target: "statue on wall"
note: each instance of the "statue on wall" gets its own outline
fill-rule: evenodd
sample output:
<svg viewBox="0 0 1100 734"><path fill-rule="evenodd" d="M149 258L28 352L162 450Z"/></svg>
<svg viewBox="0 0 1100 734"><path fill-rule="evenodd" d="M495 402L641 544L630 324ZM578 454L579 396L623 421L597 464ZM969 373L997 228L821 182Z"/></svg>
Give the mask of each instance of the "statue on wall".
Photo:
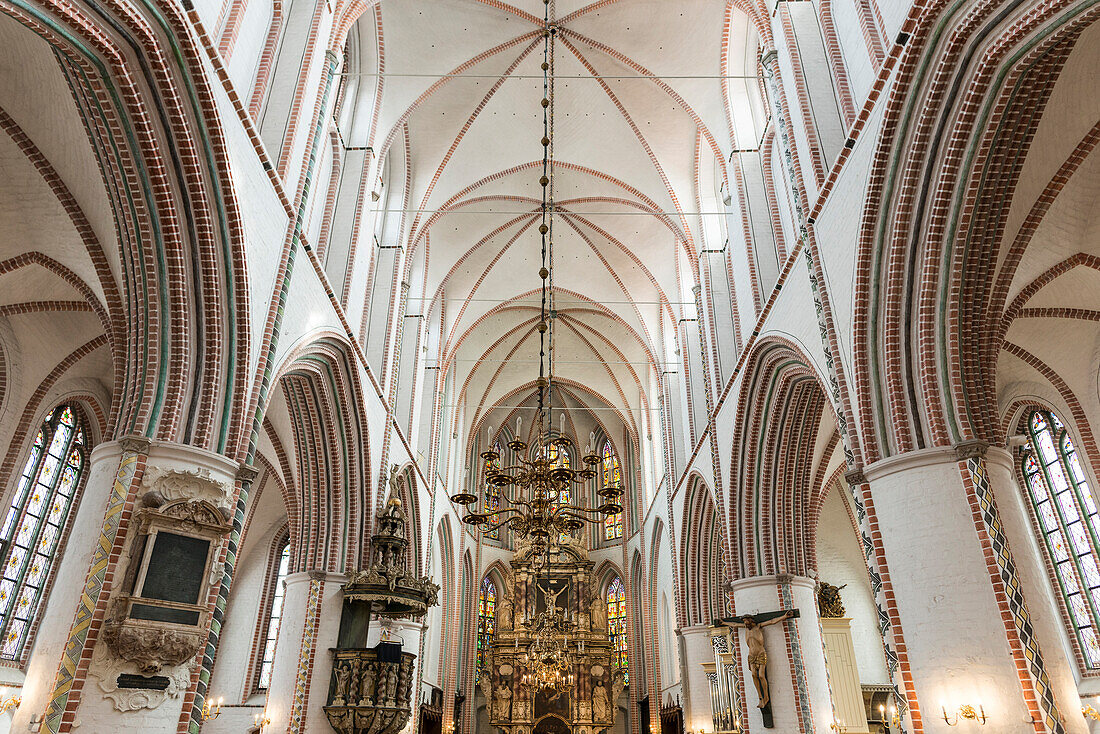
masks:
<svg viewBox="0 0 1100 734"><path fill-rule="evenodd" d="M592 704L593 720L597 722L611 722L611 704L609 699L607 690L602 680L598 680L592 694Z"/></svg>
<svg viewBox="0 0 1100 734"><path fill-rule="evenodd" d="M758 621L751 615L743 616L741 620L727 623L732 627L746 629L745 637L748 648L747 664L751 672L754 684L757 690L759 699L758 708L763 709L770 708L770 691L766 668L767 657L762 629L766 627L786 620L794 616L790 610L778 616L773 617L765 621Z"/></svg>
<svg viewBox="0 0 1100 734"><path fill-rule="evenodd" d="M398 477L398 472L399 468L397 464L392 464L388 478L390 498L400 498L400 485Z"/></svg>
<svg viewBox="0 0 1100 734"><path fill-rule="evenodd" d="M491 712L493 693L492 687L491 670L489 664L483 664L479 675L478 684L481 689L486 701L486 707Z"/></svg>
<svg viewBox="0 0 1100 734"><path fill-rule="evenodd" d="M351 673L350 665L342 665L335 668L335 694L333 700L333 705L344 705L346 701Z"/></svg>
<svg viewBox="0 0 1100 734"><path fill-rule="evenodd" d="M504 631L511 631L513 628L514 620L515 604L510 586L505 583L497 609L497 629Z"/></svg>
<svg viewBox="0 0 1100 734"><path fill-rule="evenodd" d="M599 589L598 585L594 584L590 587L589 600L589 614L591 629L595 631L602 631L607 629L607 608Z"/></svg>
<svg viewBox="0 0 1100 734"><path fill-rule="evenodd" d="M846 587L846 584L838 587L824 582L819 582L817 589L817 596L818 610L821 618L841 618L846 616L846 611L840 594L840 590Z"/></svg>
<svg viewBox="0 0 1100 734"><path fill-rule="evenodd" d="M511 722L511 717L512 691L502 681L496 688L493 700L493 718L498 721L505 722Z"/></svg>
<svg viewBox="0 0 1100 734"><path fill-rule="evenodd" d="M612 677L611 714L611 722L614 723L618 709L620 698L626 686L626 670L621 668L615 670Z"/></svg>
<svg viewBox="0 0 1100 734"><path fill-rule="evenodd" d="M546 609L557 609L564 613L566 608L558 606L558 601L563 594L568 590L568 586L563 585L556 593L553 593L553 589L551 588L538 585L539 590L543 592L543 597Z"/></svg>

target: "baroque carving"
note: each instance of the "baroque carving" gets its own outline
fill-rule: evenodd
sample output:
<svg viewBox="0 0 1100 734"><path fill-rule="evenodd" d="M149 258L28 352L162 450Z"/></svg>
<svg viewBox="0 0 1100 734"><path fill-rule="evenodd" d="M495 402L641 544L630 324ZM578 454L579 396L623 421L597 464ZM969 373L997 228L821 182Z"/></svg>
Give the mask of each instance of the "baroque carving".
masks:
<svg viewBox="0 0 1100 734"><path fill-rule="evenodd" d="M104 627L104 640L117 657L135 665L140 673L147 675L158 674L163 668L176 666L194 658L202 646L203 636L198 630L190 631L160 626L152 623L128 619L108 621Z"/></svg>
<svg viewBox="0 0 1100 734"><path fill-rule="evenodd" d="M122 712L136 711L142 709L155 709L171 698L178 698L188 689L195 664L193 659L184 665L180 665L163 672L168 679L168 686L162 690L137 688L118 688L117 681L120 674L136 674L140 672L134 665L108 652L105 646L97 646L88 672L98 680L98 686L105 698L111 700L116 710Z"/></svg>
<svg viewBox="0 0 1100 734"><path fill-rule="evenodd" d="M184 470L151 466L147 468L141 485L145 490L144 494L154 493L167 502L179 500L205 500L227 512L231 509L233 488L230 484L216 480L209 471L204 469Z"/></svg>
<svg viewBox="0 0 1100 734"><path fill-rule="evenodd" d="M841 618L846 616L846 611L839 591L846 586L846 584L839 587L823 582L819 582L818 587L817 599L819 615L823 618Z"/></svg>
<svg viewBox="0 0 1100 734"><path fill-rule="evenodd" d="M336 650L332 673L332 695L324 710L330 723L336 731L342 734L396 734L407 724L411 714L411 700L415 655L402 652L397 661L382 660L375 649Z"/></svg>

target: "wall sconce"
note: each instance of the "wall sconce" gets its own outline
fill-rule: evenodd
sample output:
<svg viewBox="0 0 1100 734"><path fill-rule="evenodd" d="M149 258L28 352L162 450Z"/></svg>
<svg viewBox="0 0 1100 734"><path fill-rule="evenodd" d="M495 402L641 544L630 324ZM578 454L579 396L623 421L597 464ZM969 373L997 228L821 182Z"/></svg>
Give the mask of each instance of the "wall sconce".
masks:
<svg viewBox="0 0 1100 734"><path fill-rule="evenodd" d="M216 719L221 713L223 698L219 697L216 702L213 702L208 698L204 700L203 707L201 713L201 720L204 722Z"/></svg>
<svg viewBox="0 0 1100 734"><path fill-rule="evenodd" d="M1089 719L1100 721L1100 711L1098 711L1090 705L1086 705L1082 707L1081 711L1084 716Z"/></svg>
<svg viewBox="0 0 1100 734"><path fill-rule="evenodd" d="M271 721L266 714L266 710L260 714L254 714L254 731L262 733L265 727L271 723Z"/></svg>
<svg viewBox="0 0 1100 734"><path fill-rule="evenodd" d="M831 730L842 734L847 731L847 726L842 722L838 720L834 719L832 723L830 723L830 728Z"/></svg>
<svg viewBox="0 0 1100 734"><path fill-rule="evenodd" d="M887 719L887 710L885 705L881 704L878 707L880 717L879 720L884 726L886 734L889 734L890 727L900 728L900 717L895 706L891 705L889 708L889 719Z"/></svg>
<svg viewBox="0 0 1100 734"><path fill-rule="evenodd" d="M455 730L455 725L453 721L449 721L442 727L442 731L446 734L453 734Z"/></svg>
<svg viewBox="0 0 1100 734"><path fill-rule="evenodd" d="M976 721L982 725L986 724L987 719L982 704L978 704L977 709L973 706L969 704L960 705L955 713L954 720L950 718L946 709L945 705L941 703L941 710L944 721L950 726L956 726L960 718L965 720Z"/></svg>

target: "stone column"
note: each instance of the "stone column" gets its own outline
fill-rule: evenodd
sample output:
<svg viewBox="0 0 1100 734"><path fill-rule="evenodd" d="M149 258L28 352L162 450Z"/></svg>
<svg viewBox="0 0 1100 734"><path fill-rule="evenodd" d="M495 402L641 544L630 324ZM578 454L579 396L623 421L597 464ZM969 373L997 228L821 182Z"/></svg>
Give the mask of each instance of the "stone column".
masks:
<svg viewBox="0 0 1100 734"><path fill-rule="evenodd" d="M682 682L684 727L687 732L709 731L713 729L713 720L711 696L711 684L706 675L703 665L714 661L714 654L708 625L692 625L676 631L680 641L682 670L681 674Z"/></svg>
<svg viewBox="0 0 1100 734"><path fill-rule="evenodd" d="M94 731L126 730L167 731L176 729L192 676L187 663L163 667L155 674L168 680L167 689L118 687L119 675L140 673L132 655L124 661L103 639L103 623L113 615L130 562L130 551L135 541L134 513L145 504L143 498L158 498L158 502L203 501L228 515L232 508L239 465L224 456L187 445L128 437L96 447L89 461L89 473L71 533L62 555L38 642L28 672L27 696L14 721L14 729L50 732L64 731L81 726ZM220 568L216 562L209 577L220 581ZM212 550L214 560L219 558L225 542ZM45 715L40 729L30 720ZM207 598L211 589L208 583L199 600Z"/></svg>
<svg viewBox="0 0 1100 734"><path fill-rule="evenodd" d="M58 665L68 641L73 620L73 611L77 608L95 545L103 523L103 513L119 470L124 450L120 441L99 444L92 452L87 469L87 479L70 534L57 564L57 573L47 602L50 609L58 612L44 615L36 636L33 653L28 661L20 708L13 710L11 731L27 731L33 715L40 718L50 700L53 692Z"/></svg>
<svg viewBox="0 0 1100 734"><path fill-rule="evenodd" d="M1042 646L1033 620L1048 617L1048 600L1031 583L1036 575L1037 549L1028 546L1028 534L1010 465L1003 459L988 461L984 444L971 443L961 446L926 449L890 457L865 468L877 526L893 582L891 603L899 618L924 733L956 731L944 721L941 705L952 718L960 705L983 705L991 731L1087 731L1075 697L1056 696L1060 711L1050 705L1052 687L1044 652L1056 659L1064 654L1057 646ZM1055 722L1061 714L1069 720L1062 728ZM1023 565L1018 567L1013 550L1018 548Z"/></svg>
<svg viewBox="0 0 1100 734"><path fill-rule="evenodd" d="M421 687L415 683L419 678L422 661L419 656L420 645L424 629L424 622L405 619L372 624L368 639L368 648L376 645L381 638L383 628L389 628L392 641L401 641L403 652L411 652L418 656L413 669L412 715L408 723L402 732L406 734L417 731L421 691ZM468 705L472 705L473 698L472 693L468 695Z"/></svg>
<svg viewBox="0 0 1100 734"><path fill-rule="evenodd" d="M314 571L288 574L284 601L283 622L280 627L268 693L266 713L272 724L264 730L293 733L307 730L326 731L330 729L323 708L327 701L332 665L331 649L337 644L342 606L341 585L347 580L343 575Z"/></svg>
<svg viewBox="0 0 1100 734"><path fill-rule="evenodd" d="M767 657L767 666L774 730L784 732L809 731L830 731L833 715L814 590L816 583L812 578L787 575L747 577L731 583L737 615L749 615L786 609L798 609L800 617L772 625L763 630ZM747 712L746 731L755 733L765 731L758 706L759 698L747 667L748 652L743 629L737 633L740 646L741 670L746 698L743 704Z"/></svg>

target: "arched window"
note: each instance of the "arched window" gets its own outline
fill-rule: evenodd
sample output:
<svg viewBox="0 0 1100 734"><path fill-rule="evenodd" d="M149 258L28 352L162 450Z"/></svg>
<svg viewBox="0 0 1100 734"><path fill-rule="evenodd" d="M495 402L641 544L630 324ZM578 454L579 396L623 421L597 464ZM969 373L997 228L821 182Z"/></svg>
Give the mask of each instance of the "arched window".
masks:
<svg viewBox="0 0 1100 734"><path fill-rule="evenodd" d="M486 652L492 644L495 631L495 610L497 595L495 584L486 576L481 587L478 609L477 644L476 669L475 676L479 679L485 660Z"/></svg>
<svg viewBox="0 0 1100 734"><path fill-rule="evenodd" d="M1097 536L1100 532L1096 506L1072 441L1063 425L1053 413L1038 409L1029 415L1027 421L1028 444L1023 451L1021 468L1038 523L1039 530L1056 573L1056 580L1087 667L1100 669L1100 639L1097 634L1100 599L1100 572L1096 558Z"/></svg>
<svg viewBox="0 0 1100 734"><path fill-rule="evenodd" d="M21 662L29 650L28 640L43 604L58 550L68 530L68 520L80 486L87 455L86 436L78 414L72 406L62 405L51 411L40 428L23 469L0 535L0 553L2 557L2 576L0 580L0 658Z"/></svg>
<svg viewBox="0 0 1100 734"><path fill-rule="evenodd" d="M602 455L602 481L603 487L622 487L622 481L620 464L609 439L603 444ZM615 540L623 537L623 514L621 512L604 518L604 540Z"/></svg>
<svg viewBox="0 0 1100 734"><path fill-rule="evenodd" d="M571 468L571 463L570 453L566 450L562 450L557 446L552 444L542 449L541 453L550 463L554 467ZM572 503L572 490L568 487L558 494L555 500L555 504L560 505L568 505ZM559 534L559 543L565 543L570 534L564 532Z"/></svg>
<svg viewBox="0 0 1100 734"><path fill-rule="evenodd" d="M501 495L500 488L491 484L487 484L485 490L485 513L495 512L501 510ZM493 460L485 460L485 470L501 468L501 461L502 449L499 441L495 441L492 450L497 454L498 458ZM500 540L500 531L498 525L500 521L500 516L490 516L491 530L485 533L484 537L494 540Z"/></svg>
<svg viewBox="0 0 1100 734"><path fill-rule="evenodd" d="M625 589L621 580L617 576L608 587L607 596L607 608L608 630L612 640L612 646L613 656L612 663L614 667L622 670L625 678L627 674L627 635Z"/></svg>
<svg viewBox="0 0 1100 734"><path fill-rule="evenodd" d="M270 601L265 610L265 621L260 628L264 631L262 654L257 674L256 685L257 690L266 690L270 685L272 668L275 654L285 595L285 582L288 574L290 558L290 545L288 537L283 543L278 555L273 557L268 574L268 594Z"/></svg>

